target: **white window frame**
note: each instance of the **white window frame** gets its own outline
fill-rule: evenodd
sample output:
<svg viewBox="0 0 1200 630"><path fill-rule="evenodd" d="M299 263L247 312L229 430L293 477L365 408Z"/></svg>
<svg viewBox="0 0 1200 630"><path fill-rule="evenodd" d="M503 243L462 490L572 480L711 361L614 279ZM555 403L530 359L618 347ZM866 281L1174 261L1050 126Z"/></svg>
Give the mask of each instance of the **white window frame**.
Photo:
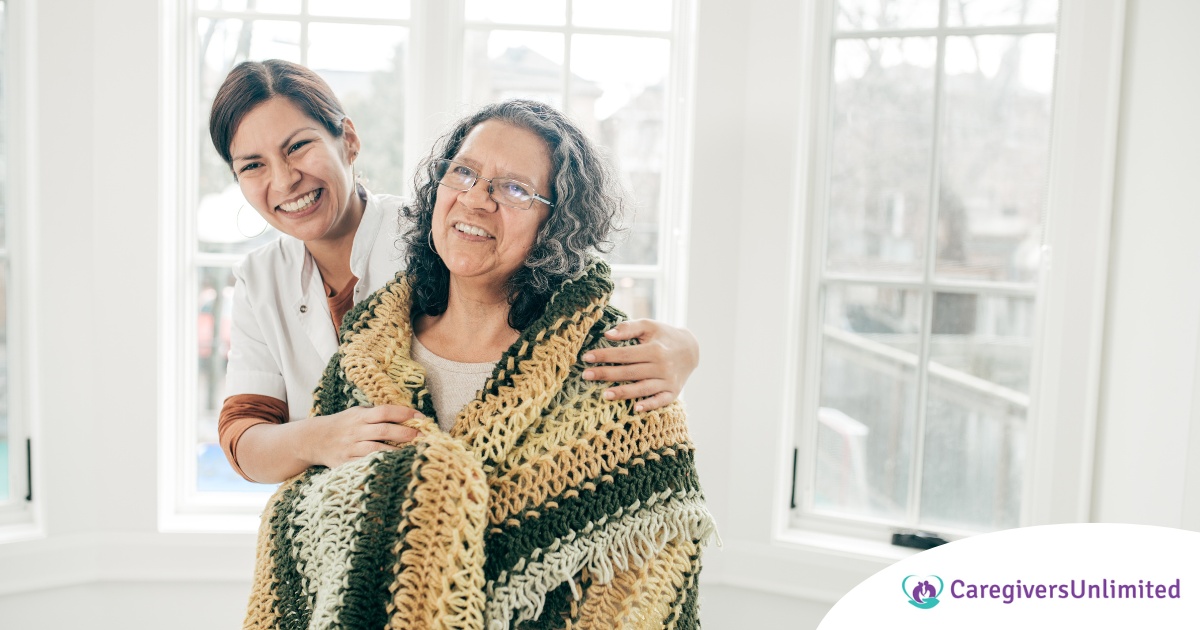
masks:
<svg viewBox="0 0 1200 630"><path fill-rule="evenodd" d="M1029 425L1033 449L1029 451L1024 525L1089 521L1108 267L1108 248L1113 195L1125 13L1125 0L1061 0L1048 190L1048 217L1038 295L1043 296L1036 322ZM809 280L814 259L809 247L817 206L811 177L824 141L817 126L827 99L822 75L828 71L827 42L820 33L832 23L821 7L826 0L805 0L800 10L802 45L786 50L771 42L771 53L787 52L787 58L773 58L773 67L795 67L801 81L796 146L800 149L789 161L802 175L793 182L794 204L786 239L792 246L786 282L788 295L738 316L737 329L755 331L739 338L737 363L755 361L759 374L778 368L780 376L767 379L755 389L740 375L735 378L734 391L764 395L763 388L779 385L779 396L749 403L750 417L769 416L771 429L737 431L728 456L728 502L724 513L736 516L721 524L725 550L706 560L718 582L831 604L871 574L916 551L893 546L871 528L797 529L791 522L792 458L802 400L796 384L804 381L805 331L813 314ZM785 337L781 349L742 349L773 333ZM778 255L742 252L743 267ZM786 310L784 317L761 319L775 304ZM769 475L772 487L759 491L764 475ZM766 161L786 158L783 150ZM747 181L747 190L764 183Z"/></svg>
<svg viewBox="0 0 1200 630"><path fill-rule="evenodd" d="M190 121L195 121L195 42L193 0L165 2L161 13L160 128L163 145L160 166L161 195L160 274L160 391L158 520L161 531L188 532L243 532L255 530L267 493L200 493L188 486L195 478L195 327L189 324L195 316L195 270L200 266L233 265L240 256L196 254L193 214L195 203L195 162L198 149ZM691 44L696 0L675 0L671 37L672 53L667 132L658 264L653 266L615 266L613 273L656 277L657 320L680 325L684 322L686 304L689 188L693 70ZM407 77L411 99L406 105L405 159L409 171L428 154L429 148L463 109L461 73L463 38L467 30L463 0L412 0L409 20L345 19L349 23L404 23L409 29L409 67ZM566 32L645 35L640 31L568 27L557 30ZM301 20L293 15L255 14L256 19ZM204 11L205 16L221 17L220 12ZM243 17L239 11L226 17Z"/></svg>
<svg viewBox="0 0 1200 630"><path fill-rule="evenodd" d="M811 61L816 84L812 87L814 116L811 121L812 153L820 158L810 163L809 181L810 196L808 259L809 277L804 279L804 350L797 434L798 467L793 494L797 506L791 514L792 528L836 533L851 531L868 538L885 541L896 529L919 529L920 491L923 476L927 394L930 369L928 355L932 337L931 324L934 297L943 293L998 297L1033 298L1036 309L1042 308L1044 292L1036 283L1046 273L1048 260L1041 260L1038 279L1029 283L979 281L939 278L933 254L927 251L921 278L896 280L879 274L818 271L824 268L826 221L829 187L830 123L832 54L835 42L888 37L923 37L936 39L933 117L935 135L944 132L943 82L947 39L953 36L1058 34L1056 28L1042 24L976 27L948 26L948 0L941 0L937 26L838 32L834 24L835 1L817 4L815 47ZM891 519L818 514L806 510L809 494L815 485L816 415L820 399L822 347L831 340L820 329L823 318L820 312L822 286L869 286L909 291L922 295L921 350L914 356L884 347L876 349L861 346L857 340L846 340L874 358L911 368L915 376L917 413L914 445L908 483L906 514L894 520L909 521L898 525ZM993 394L1025 410L1026 446L1032 448L1034 419L1029 395L1011 390ZM959 385L986 393L1002 389L965 374ZM959 538L980 532L967 529L939 526L935 532L946 538ZM940 143L934 140L929 160L936 178L940 179ZM931 244L937 225L931 213L923 239ZM930 184L930 207L937 209L938 180ZM1019 489L1022 497L1028 496L1028 474L1025 486ZM1022 525L1028 524L1027 509L1022 509Z"/></svg>
<svg viewBox="0 0 1200 630"><path fill-rule="evenodd" d="M34 32L36 4L27 0L7 0L5 8L5 57L6 159L8 183L5 204L6 241L0 255L8 265L7 295L8 393L8 423L10 491L9 501L0 504L0 542L38 536L41 518L37 448L36 408L31 394L36 367L30 341L34 336L36 319L32 311L31 287L36 286L34 266L27 263L35 257L35 219L36 147L28 141L29 130L36 128L36 98L34 76L33 42L30 33ZM33 455L32 462L28 456L27 444Z"/></svg>

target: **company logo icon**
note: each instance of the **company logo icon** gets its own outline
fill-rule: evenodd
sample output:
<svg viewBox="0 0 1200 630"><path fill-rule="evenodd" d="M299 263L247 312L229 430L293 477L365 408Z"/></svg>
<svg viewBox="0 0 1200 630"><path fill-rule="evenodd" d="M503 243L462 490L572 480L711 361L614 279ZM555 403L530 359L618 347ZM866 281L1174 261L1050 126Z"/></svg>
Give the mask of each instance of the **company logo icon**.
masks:
<svg viewBox="0 0 1200 630"><path fill-rule="evenodd" d="M902 590L909 599L909 603L917 608L928 609L935 607L939 602L938 598L943 590L944 584L941 578L936 575L924 576L908 575L902 582ZM936 588L932 585L935 579L937 584Z"/></svg>

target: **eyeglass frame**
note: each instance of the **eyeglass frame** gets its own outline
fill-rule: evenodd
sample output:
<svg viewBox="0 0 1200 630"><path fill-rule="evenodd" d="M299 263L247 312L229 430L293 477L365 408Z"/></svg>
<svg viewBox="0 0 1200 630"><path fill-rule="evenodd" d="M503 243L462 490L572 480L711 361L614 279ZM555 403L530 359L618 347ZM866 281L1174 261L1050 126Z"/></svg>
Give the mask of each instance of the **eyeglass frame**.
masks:
<svg viewBox="0 0 1200 630"><path fill-rule="evenodd" d="M449 172L449 167L437 181L438 185L445 186L459 192L468 192L481 180L488 182L488 197L498 204L520 210L531 210L534 200L540 201L552 209L555 205L547 198L539 195L533 185L521 180L509 177L484 178L474 167L445 158L438 158L432 162L436 174L439 163L459 166L468 170L474 175L474 180L468 188L464 189L457 188L444 183L445 172ZM529 206L523 208L502 203L494 197L495 186L493 182L497 180L514 182L528 188L531 192L531 200Z"/></svg>

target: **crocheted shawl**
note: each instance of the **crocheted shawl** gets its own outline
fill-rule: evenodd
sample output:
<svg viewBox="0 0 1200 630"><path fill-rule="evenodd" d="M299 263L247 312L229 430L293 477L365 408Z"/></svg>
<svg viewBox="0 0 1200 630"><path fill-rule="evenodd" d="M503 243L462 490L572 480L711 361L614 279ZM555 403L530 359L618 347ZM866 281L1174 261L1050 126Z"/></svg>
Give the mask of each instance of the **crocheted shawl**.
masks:
<svg viewBox="0 0 1200 630"><path fill-rule="evenodd" d="M606 304L612 288L606 264L597 262L553 296L544 314L506 351L476 399L461 410L449 434L438 429L422 368L411 359L410 283L403 273L353 310L343 324L341 348L331 361L315 394L314 416L327 415L350 407L387 404L411 406L426 415L409 423L421 436L398 450L376 453L332 469L315 467L280 485L262 517L247 628L698 628L697 580L701 546L713 532L713 522L704 504L682 409L677 403L651 412L635 413L631 401L605 401L600 394L609 384L582 380L582 355L587 350L612 345L602 334L624 317Z"/></svg>

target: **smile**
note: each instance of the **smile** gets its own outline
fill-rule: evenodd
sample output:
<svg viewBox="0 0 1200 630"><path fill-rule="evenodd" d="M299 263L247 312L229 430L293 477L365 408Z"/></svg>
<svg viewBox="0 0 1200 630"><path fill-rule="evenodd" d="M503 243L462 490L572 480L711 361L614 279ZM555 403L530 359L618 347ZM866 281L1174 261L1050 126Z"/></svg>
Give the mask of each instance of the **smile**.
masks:
<svg viewBox="0 0 1200 630"><path fill-rule="evenodd" d="M294 213L306 209L317 201L321 195L322 189L317 189L305 195L294 201L281 204L277 206L279 210L289 213Z"/></svg>
<svg viewBox="0 0 1200 630"><path fill-rule="evenodd" d="M462 233L474 236L490 238L495 238L490 234L481 228L461 222L454 225L454 228L458 231Z"/></svg>

